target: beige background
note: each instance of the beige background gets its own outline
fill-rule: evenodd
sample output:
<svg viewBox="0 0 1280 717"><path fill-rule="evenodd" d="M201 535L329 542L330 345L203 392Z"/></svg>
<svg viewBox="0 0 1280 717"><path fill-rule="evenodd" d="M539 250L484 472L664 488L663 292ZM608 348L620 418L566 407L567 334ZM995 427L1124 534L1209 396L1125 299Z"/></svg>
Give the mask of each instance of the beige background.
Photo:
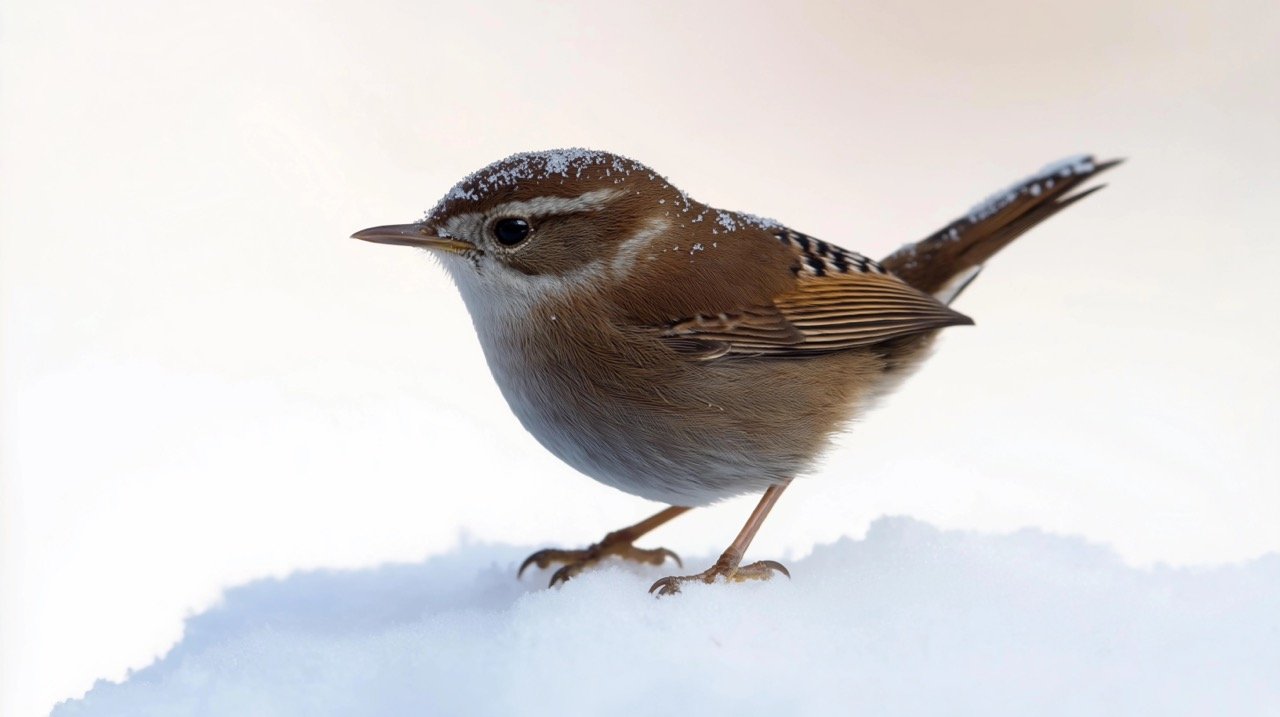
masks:
<svg viewBox="0 0 1280 717"><path fill-rule="evenodd" d="M1280 384L1277 380L1280 152L1280 7L1275 2L885 3L860 6L667 2L622 9L595 2L465 5L382 0L357 3L10 2L0 14L0 572L0 714L43 714L54 702L146 663L179 636L183 615L208 605L226 585L295 569L419 559L470 538L537 545L584 543L653 509L562 467L520 430L491 382L461 303L439 269L413 253L347 240L355 228L415 219L463 174L514 151L572 145L609 149L649 163L702 201L770 216L853 249L879 256L934 229L992 191L1055 158L1082 151L1129 157L1106 191L1044 226L999 257L958 304L979 326L950 330L927 369L845 439L820 474L792 489L758 539L756 554L782 557L863 529L877 514L906 513L942 526L997 531L1033 526L1107 542L1134 564L1230 562L1280 548ZM723 548L751 506L739 500L682 519L654 539L694 556Z"/></svg>

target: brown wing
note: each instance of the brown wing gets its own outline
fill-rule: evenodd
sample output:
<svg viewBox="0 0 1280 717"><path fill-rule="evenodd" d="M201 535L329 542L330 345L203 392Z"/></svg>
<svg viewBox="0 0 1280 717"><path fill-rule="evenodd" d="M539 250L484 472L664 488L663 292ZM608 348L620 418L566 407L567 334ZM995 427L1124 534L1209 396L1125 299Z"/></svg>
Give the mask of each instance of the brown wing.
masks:
<svg viewBox="0 0 1280 717"><path fill-rule="evenodd" d="M788 230L781 230L776 237L796 252L795 280L790 288L772 297L770 302L714 314L701 314L671 322L659 329L659 335L671 348L703 361L727 355L798 357L875 344L897 337L960 324L972 324L972 320L903 282L866 257Z"/></svg>

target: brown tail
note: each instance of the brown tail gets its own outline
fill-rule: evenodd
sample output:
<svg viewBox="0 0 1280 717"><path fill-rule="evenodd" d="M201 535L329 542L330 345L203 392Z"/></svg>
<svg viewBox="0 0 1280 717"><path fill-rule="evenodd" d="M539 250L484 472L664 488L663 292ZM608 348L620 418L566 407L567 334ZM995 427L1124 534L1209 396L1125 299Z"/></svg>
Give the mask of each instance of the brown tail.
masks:
<svg viewBox="0 0 1280 717"><path fill-rule="evenodd" d="M1091 156L1079 156L1060 161L994 195L936 233L918 242L904 246L881 261L883 266L915 288L932 295L949 304L976 276L989 258L1028 230L1079 200L1105 186L1101 185L1073 194L1069 193L1091 178L1121 162L1117 160L1098 162Z"/></svg>

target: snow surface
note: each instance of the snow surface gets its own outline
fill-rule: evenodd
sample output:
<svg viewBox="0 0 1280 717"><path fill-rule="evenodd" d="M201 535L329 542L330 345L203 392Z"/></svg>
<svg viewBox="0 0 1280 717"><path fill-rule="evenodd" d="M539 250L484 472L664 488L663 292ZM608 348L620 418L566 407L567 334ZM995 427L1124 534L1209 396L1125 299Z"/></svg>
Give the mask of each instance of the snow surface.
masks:
<svg viewBox="0 0 1280 717"><path fill-rule="evenodd" d="M1124 566L1108 549L1031 530L1001 536L941 531L908 518L885 518L875 522L864 540L841 539L789 564L795 579L736 585L693 586L677 597L656 599L645 591L664 569L609 566L552 590L543 589L546 572L517 583L513 570L528 548L471 544L425 562L351 571L308 572L233 588L218 607L189 619L183 639L166 657L117 684L99 682L84 699L61 703L54 715L383 715L870 714L883 715L1280 714L1280 554L1231 567L1140 570Z"/></svg>

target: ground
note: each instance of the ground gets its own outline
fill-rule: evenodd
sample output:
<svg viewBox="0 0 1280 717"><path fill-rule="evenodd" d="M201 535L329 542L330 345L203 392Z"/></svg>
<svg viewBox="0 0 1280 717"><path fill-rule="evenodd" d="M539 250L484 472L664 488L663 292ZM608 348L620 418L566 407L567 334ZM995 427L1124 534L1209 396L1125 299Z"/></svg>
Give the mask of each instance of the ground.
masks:
<svg viewBox="0 0 1280 717"><path fill-rule="evenodd" d="M1152 714L1276 714L1280 700L1280 554L1233 566L1198 569L1131 569L1105 548L1036 531L997 535L942 531L906 517L877 520L864 540L842 539L788 564L795 578L752 584L693 586L675 598L655 599L645 590L664 570L613 565L547 591L544 572L516 582L513 569L527 551L522 547L471 544L419 564L388 565L368 570L307 572L232 588L220 605L189 620L183 639L166 657L117 684L100 682L84 698L60 704L54 715L444 715L761 714ZM694 568L711 559L703 555L688 562Z"/></svg>

